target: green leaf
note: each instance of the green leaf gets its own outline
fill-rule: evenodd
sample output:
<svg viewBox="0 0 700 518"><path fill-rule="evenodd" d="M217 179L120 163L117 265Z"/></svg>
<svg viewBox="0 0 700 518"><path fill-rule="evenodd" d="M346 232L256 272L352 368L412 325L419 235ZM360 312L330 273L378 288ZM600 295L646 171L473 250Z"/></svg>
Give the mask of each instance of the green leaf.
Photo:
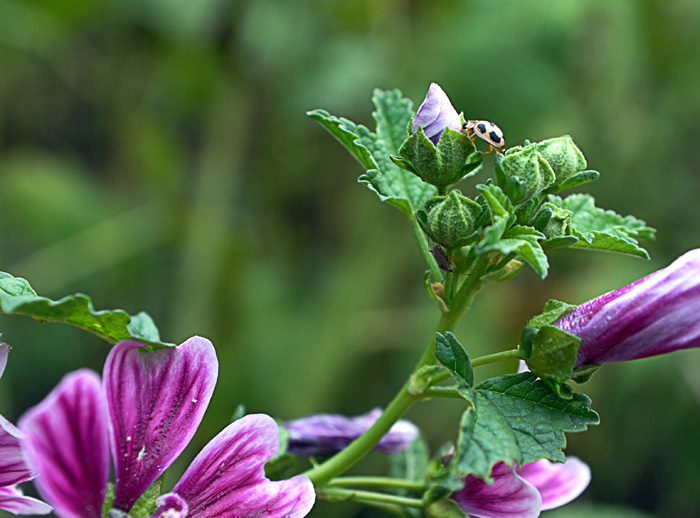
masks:
<svg viewBox="0 0 700 518"><path fill-rule="evenodd" d="M435 345L436 353L436 357L458 383L460 391L471 387L474 382L474 375L470 360L467 353L451 332L447 332L443 335L437 332Z"/></svg>
<svg viewBox="0 0 700 518"><path fill-rule="evenodd" d="M361 141L357 125L348 119L335 117L325 110L318 109L307 112L307 115L322 124L340 143L344 145L357 160L367 169L377 168L368 149Z"/></svg>
<svg viewBox="0 0 700 518"><path fill-rule="evenodd" d="M612 211L596 208L593 197L585 194L573 194L563 199L556 196L549 196L550 202L573 213L572 218L573 235L580 240L571 246L575 247L603 250L627 254L649 259L647 251L638 244L638 239L655 239L655 230L647 226L645 222L632 216L621 216Z"/></svg>
<svg viewBox="0 0 700 518"><path fill-rule="evenodd" d="M454 456L444 470L435 475L436 481L455 491L459 489L459 482L468 474L474 474L491 483L490 473L494 464L501 461L511 465L515 462L521 465L543 458L564 461L563 449L566 445L565 432L578 432L586 430L588 425L598 424L599 420L597 413L590 409L590 399L582 394L574 394L570 400L562 399L546 384L532 373L528 372L488 380L465 394L469 395L473 406L467 409L462 417Z"/></svg>
<svg viewBox="0 0 700 518"><path fill-rule="evenodd" d="M399 478L414 481L421 481L425 479L430 465L430 450L427 442L422 433L411 445L408 449L390 456L390 476L394 478Z"/></svg>
<svg viewBox="0 0 700 518"><path fill-rule="evenodd" d="M548 270L548 259L538 240L544 239L544 235L531 227L521 226L515 226L504 232L499 240L485 239L478 246L478 253L493 252L495 251L504 256L512 253L516 253L535 270L536 273L542 278L546 277Z"/></svg>
<svg viewBox="0 0 700 518"><path fill-rule="evenodd" d="M534 337L532 351L527 359L530 370L541 378L548 376L558 383L562 383L570 379L574 368L581 339L554 326L544 324Z"/></svg>
<svg viewBox="0 0 700 518"><path fill-rule="evenodd" d="M577 307L576 305L572 305L555 299L550 299L545 305L542 313L532 318L527 325L534 328L539 328L547 324L551 324L560 318L560 317L569 312Z"/></svg>
<svg viewBox="0 0 700 518"><path fill-rule="evenodd" d="M374 89L372 100L375 110L372 115L376 123L376 132L380 139L384 141L387 147L392 154L396 154L407 136L407 128L414 114L413 107L413 102L409 99L402 97L401 91L397 89L384 91L380 89Z"/></svg>
<svg viewBox="0 0 700 518"><path fill-rule="evenodd" d="M129 515L134 518L147 518L155 513L157 509L156 501L159 496L162 482L159 478L141 495L129 512Z"/></svg>
<svg viewBox="0 0 700 518"><path fill-rule="evenodd" d="M0 310L7 314L26 314L41 322L60 322L70 324L90 332L112 343L127 339L137 340L147 346L158 347L175 345L160 340L159 333L152 320L146 313L140 313L132 317L123 310L94 310L91 299L87 295L81 294L70 295L56 301L37 295L26 280L0 271Z"/></svg>

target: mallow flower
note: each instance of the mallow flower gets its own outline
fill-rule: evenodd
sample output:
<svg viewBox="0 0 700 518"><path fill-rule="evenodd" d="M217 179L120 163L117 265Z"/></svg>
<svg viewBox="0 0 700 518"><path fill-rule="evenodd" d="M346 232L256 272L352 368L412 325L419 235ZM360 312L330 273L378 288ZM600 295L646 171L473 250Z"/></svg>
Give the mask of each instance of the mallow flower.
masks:
<svg viewBox="0 0 700 518"><path fill-rule="evenodd" d="M450 496L456 502L465 514L481 518L536 518L543 511L561 506L577 498L589 484L591 476L589 467L576 457L568 457L564 463L555 463L545 459L526 464L520 468L511 467L502 462L498 463L493 467L491 475L495 481L490 485L480 478L473 475L466 476L464 487Z"/></svg>
<svg viewBox="0 0 700 518"><path fill-rule="evenodd" d="M145 490L166 470L184 449L194 434L208 405L217 379L218 364L212 343L203 338L193 337L179 346L146 353L140 352L141 344L125 340L114 346L105 363L102 380L95 372L85 369L68 374L45 399L22 416L18 426L26 436L25 455L39 474L35 485L61 518L101 518L107 490L111 450L116 479L109 517L125 516ZM311 482L304 475L273 483L264 477L264 465L279 449L278 425L269 416L258 414L245 416L229 425L205 446L170 492L159 497L152 518L205 518L221 516L256 516L298 518L305 516L313 506L315 495Z"/></svg>
<svg viewBox="0 0 700 518"><path fill-rule="evenodd" d="M285 422L282 426L289 431L288 447L287 452L299 457L312 456L326 456L331 455L343 449L365 432L375 423L382 413L382 409L376 408L369 412L355 417L349 417L338 414L317 414ZM392 454L405 450L418 438L419 432L418 428L407 420L398 420L377 444L374 449L383 453Z"/></svg>
<svg viewBox="0 0 700 518"><path fill-rule="evenodd" d="M0 417L0 509L19 515L26 515L47 514L51 512L51 507L40 500L23 495L16 485L34 478L35 474L25 462L22 455L22 432L1 415ZM8 344L0 343L0 378L4 371L7 363L9 348Z"/></svg>
<svg viewBox="0 0 700 518"><path fill-rule="evenodd" d="M684 254L668 266L621 288L602 295L583 304L556 320L552 325L581 338L576 364L576 368L589 364L599 364L631 360L668 353L673 351L700 346L700 252L699 248Z"/></svg>
<svg viewBox="0 0 700 518"><path fill-rule="evenodd" d="M445 128L450 128L457 131L461 131L462 127L460 116L454 108L446 94L438 84L432 83L424 100L417 112L411 131L414 132L421 126L426 136L436 145Z"/></svg>

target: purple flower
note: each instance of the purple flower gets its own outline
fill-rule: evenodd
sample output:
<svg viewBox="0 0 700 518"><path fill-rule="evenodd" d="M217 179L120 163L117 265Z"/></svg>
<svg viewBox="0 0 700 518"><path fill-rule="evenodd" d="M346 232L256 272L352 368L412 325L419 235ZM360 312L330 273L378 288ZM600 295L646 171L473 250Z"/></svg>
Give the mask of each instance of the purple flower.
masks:
<svg viewBox="0 0 700 518"><path fill-rule="evenodd" d="M15 485L29 480L35 476L35 472L27 465L22 456L22 448L23 436L19 429L13 425L2 416L0 416L0 509L21 515L48 514L52 510L50 506L34 498L24 496L20 490ZM4 371L7 361L10 346L0 342L0 377Z"/></svg>
<svg viewBox="0 0 700 518"><path fill-rule="evenodd" d="M438 84L432 83L427 94L425 99L419 108L412 126L412 132L415 132L420 125L429 139L436 145L445 128L448 127L459 132L462 128L461 118L452 105L448 97Z"/></svg>
<svg viewBox="0 0 700 518"><path fill-rule="evenodd" d="M343 449L370 428L382 414L381 409L376 408L365 414L354 417L348 417L338 414L318 414L286 422L282 426L289 431L288 451L292 454L298 456L326 456L331 455ZM405 420L398 420L376 446L375 450L390 454L396 453L407 449L418 437L419 431L416 426Z"/></svg>
<svg viewBox="0 0 700 518"><path fill-rule="evenodd" d="M668 266L621 288L586 302L557 320L554 325L581 338L576 366L624 361L668 353L677 350L700 346L700 252L700 248L686 253Z"/></svg>
<svg viewBox="0 0 700 518"><path fill-rule="evenodd" d="M202 419L216 383L218 364L212 343L196 336L177 347L146 353L138 351L142 344L123 340L113 348L106 361L102 382L93 371L81 370L67 375L49 395L20 419L19 426L26 436L25 454L39 474L36 484L42 495L54 505L56 514L63 518L92 518L101 516L107 488L111 449L116 477L112 509L126 513L143 493L174 461L190 441ZM154 517L185 518L205 518L219 516L303 517L313 506L315 495L311 482L304 475L275 483L264 477L264 465L279 449L278 427L271 417L260 414L246 416L229 425L205 446L170 493L159 497Z"/></svg>
<svg viewBox="0 0 700 518"><path fill-rule="evenodd" d="M454 493L451 497L467 515L483 518L537 518L542 511L562 506L580 495L590 482L590 470L586 464L574 457L569 457L564 464L551 462L545 459L526 464L518 470L501 462L493 467L491 475L494 479L494 483L490 485L478 477L472 475L466 476L464 488Z"/></svg>

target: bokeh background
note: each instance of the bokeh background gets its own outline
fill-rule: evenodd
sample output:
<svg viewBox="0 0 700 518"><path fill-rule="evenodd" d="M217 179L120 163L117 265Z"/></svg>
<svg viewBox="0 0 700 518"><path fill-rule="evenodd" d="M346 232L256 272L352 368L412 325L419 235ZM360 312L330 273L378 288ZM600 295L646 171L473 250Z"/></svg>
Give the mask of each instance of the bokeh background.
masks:
<svg viewBox="0 0 700 518"><path fill-rule="evenodd" d="M317 107L373 127L370 99L373 88L399 88L418 105L431 82L438 82L467 117L491 119L504 129L508 145L570 133L601 180L587 187L603 207L639 217L658 229L658 240L647 245L653 260L569 250L551 252L551 274L543 282L530 271L484 291L456 333L473 356L515 346L524 323L551 297L578 303L653 271L700 243L700 3L695 0L534 1L302 0L101 0L0 0L0 269L28 279L39 293L55 299L79 291L91 295L96 307L150 312L166 340L179 342L196 333L212 339L220 357L220 381L202 427L174 471L183 469L200 447L228 422L237 404L284 419L316 412L360 413L389 401L429 339L439 315L422 288L423 266L404 216L355 181L362 168L304 112ZM586 459L593 469L593 481L580 501L548 516L663 517L700 516L700 350L603 368L584 388L603 420L586 434L570 435L568 452ZM0 388L0 411L12 421L43 397L66 372L85 366L100 370L109 348L100 339L60 324L38 324L27 317L1 315L0 330L14 349ZM407 417L423 427L433 448L454 437L461 406L453 400L415 406ZM383 516L358 506L324 504L311 513L317 517ZM478 371L481 377L509 372L514 365L499 365ZM386 458L363 461L357 472L384 467ZM491 171L492 158L477 179L483 181Z"/></svg>

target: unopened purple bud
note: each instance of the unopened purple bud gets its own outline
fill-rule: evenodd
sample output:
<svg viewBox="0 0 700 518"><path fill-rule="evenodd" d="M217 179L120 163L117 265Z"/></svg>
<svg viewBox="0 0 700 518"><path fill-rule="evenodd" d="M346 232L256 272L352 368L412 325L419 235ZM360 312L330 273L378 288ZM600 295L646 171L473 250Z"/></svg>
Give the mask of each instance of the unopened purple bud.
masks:
<svg viewBox="0 0 700 518"><path fill-rule="evenodd" d="M563 330L581 338L576 364L576 368L589 364L598 364L625 361L668 353L678 350L700 346L700 249L695 249L685 254L668 266L621 288L586 302L560 318L552 324Z"/></svg>
<svg viewBox="0 0 700 518"><path fill-rule="evenodd" d="M412 132L415 132L420 125L426 135L436 146L444 130L448 127L459 132L462 127L460 116L454 108L446 94L437 83L432 83L427 94L425 99L417 111L416 117L412 126Z"/></svg>
<svg viewBox="0 0 700 518"><path fill-rule="evenodd" d="M370 428L382 414L381 409L377 408L365 414L353 418L338 414L317 414L287 422L282 425L289 431L288 453L298 456L326 456L331 455L343 449ZM390 454L397 453L406 449L416 440L419 434L418 428L407 420L398 420L376 446L375 450Z"/></svg>

